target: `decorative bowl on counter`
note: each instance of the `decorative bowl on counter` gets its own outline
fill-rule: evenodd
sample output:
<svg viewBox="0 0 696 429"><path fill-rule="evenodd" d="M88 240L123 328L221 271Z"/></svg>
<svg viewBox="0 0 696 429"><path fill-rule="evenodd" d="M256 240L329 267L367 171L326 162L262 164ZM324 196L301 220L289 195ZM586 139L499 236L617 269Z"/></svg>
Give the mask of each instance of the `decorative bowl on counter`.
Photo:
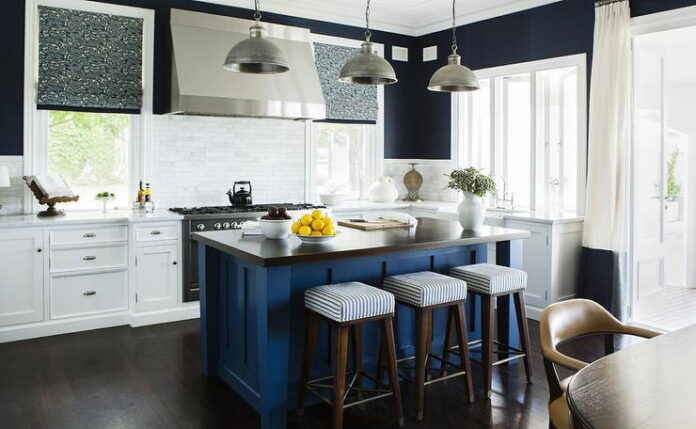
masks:
<svg viewBox="0 0 696 429"><path fill-rule="evenodd" d="M287 219L271 220L259 218L258 220L259 226L265 237L271 239L282 239L287 238L290 233L290 228L293 222L293 219Z"/></svg>
<svg viewBox="0 0 696 429"><path fill-rule="evenodd" d="M340 205L342 201L342 195L340 194L332 193L328 193L326 194L320 194L320 200L322 204L329 206L333 206Z"/></svg>
<svg viewBox="0 0 696 429"><path fill-rule="evenodd" d="M310 235L304 236L297 234L292 234L297 238L302 241L303 244L323 244L328 243L335 239L336 235L324 236L312 236Z"/></svg>

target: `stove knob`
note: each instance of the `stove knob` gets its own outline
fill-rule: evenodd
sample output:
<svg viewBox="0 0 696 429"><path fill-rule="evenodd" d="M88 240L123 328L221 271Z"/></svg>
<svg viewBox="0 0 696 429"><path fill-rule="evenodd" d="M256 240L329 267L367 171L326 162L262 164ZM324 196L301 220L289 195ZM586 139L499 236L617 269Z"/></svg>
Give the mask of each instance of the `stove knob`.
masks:
<svg viewBox="0 0 696 429"><path fill-rule="evenodd" d="M214 225L214 229L217 230L223 229L222 228L222 227L221 223L215 223Z"/></svg>
<svg viewBox="0 0 696 429"><path fill-rule="evenodd" d="M198 224L196 228L197 228L198 231L202 231L205 230L205 225L203 224Z"/></svg>
<svg viewBox="0 0 696 429"><path fill-rule="evenodd" d="M222 225L223 229L227 230L230 229L231 226L229 222L224 222Z"/></svg>
<svg viewBox="0 0 696 429"><path fill-rule="evenodd" d="M232 222L231 224L231 228L234 229L239 229L239 223L237 222Z"/></svg>

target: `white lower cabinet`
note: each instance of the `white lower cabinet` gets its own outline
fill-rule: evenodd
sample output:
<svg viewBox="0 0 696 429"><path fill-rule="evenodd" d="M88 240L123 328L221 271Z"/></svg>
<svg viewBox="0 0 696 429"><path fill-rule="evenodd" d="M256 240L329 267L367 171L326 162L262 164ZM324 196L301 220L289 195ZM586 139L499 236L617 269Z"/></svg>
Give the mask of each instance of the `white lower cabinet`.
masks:
<svg viewBox="0 0 696 429"><path fill-rule="evenodd" d="M128 306L127 291L127 270L123 270L111 272L91 273L52 278L50 296L50 319L57 319L101 313L127 310Z"/></svg>
<svg viewBox="0 0 696 429"><path fill-rule="evenodd" d="M550 268L550 259L549 251L550 247L549 238L550 230L549 225L509 220L506 224L506 228L519 229L530 232L531 236L525 240L523 246L523 258L522 269L528 274L528 279L527 288L525 292L525 299L527 306L543 309L549 304Z"/></svg>
<svg viewBox="0 0 696 429"><path fill-rule="evenodd" d="M136 311L150 311L170 307L176 304L179 285L179 263L178 259L179 245L175 244L138 247L136 251Z"/></svg>
<svg viewBox="0 0 696 429"><path fill-rule="evenodd" d="M41 229L19 229L14 231L1 231L0 236L0 326L5 326L42 321L44 317L44 298L45 254L45 232Z"/></svg>

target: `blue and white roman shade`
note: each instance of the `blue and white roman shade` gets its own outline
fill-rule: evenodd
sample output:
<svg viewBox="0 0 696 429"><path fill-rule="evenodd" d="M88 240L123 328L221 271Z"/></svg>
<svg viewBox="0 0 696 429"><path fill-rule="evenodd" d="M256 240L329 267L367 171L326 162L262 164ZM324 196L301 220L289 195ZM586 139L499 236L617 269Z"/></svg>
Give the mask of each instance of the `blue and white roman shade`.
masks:
<svg viewBox="0 0 696 429"><path fill-rule="evenodd" d="M129 113L139 113L142 105L143 33L143 20L139 18L43 6L39 8L37 108L42 109Z"/></svg>
<svg viewBox="0 0 696 429"><path fill-rule="evenodd" d="M343 66L348 60L358 53L359 49L331 44L315 43L315 60L322 89L326 104L326 122L345 123L361 123L372 124L376 123L379 109L377 87L372 85L356 85L339 82L338 77Z"/></svg>

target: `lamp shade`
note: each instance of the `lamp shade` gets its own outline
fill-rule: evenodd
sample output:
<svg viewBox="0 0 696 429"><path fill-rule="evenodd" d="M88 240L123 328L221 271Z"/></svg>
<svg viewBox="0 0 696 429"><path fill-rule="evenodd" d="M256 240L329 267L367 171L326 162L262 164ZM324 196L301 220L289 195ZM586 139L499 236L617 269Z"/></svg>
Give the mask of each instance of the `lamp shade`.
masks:
<svg viewBox="0 0 696 429"><path fill-rule="evenodd" d="M448 56L448 64L442 67L435 72L431 78L428 89L432 91L447 92L462 92L478 90L480 86L475 74L468 68L461 64L461 57L455 53Z"/></svg>
<svg viewBox="0 0 696 429"><path fill-rule="evenodd" d="M11 186L10 181L9 170L7 166L0 166L0 187L9 187Z"/></svg>
<svg viewBox="0 0 696 429"><path fill-rule="evenodd" d="M258 74L273 74L286 72L290 70L289 62L279 47L267 39L263 38L263 28L258 24L250 27L250 37L239 42L230 49L223 66L225 70L236 72Z"/></svg>
<svg viewBox="0 0 696 429"><path fill-rule="evenodd" d="M397 82L397 78L394 70L387 60L377 54L372 43L368 41L362 43L360 51L345 64L340 72L339 81L344 83L348 83L364 85L379 85L392 84Z"/></svg>

